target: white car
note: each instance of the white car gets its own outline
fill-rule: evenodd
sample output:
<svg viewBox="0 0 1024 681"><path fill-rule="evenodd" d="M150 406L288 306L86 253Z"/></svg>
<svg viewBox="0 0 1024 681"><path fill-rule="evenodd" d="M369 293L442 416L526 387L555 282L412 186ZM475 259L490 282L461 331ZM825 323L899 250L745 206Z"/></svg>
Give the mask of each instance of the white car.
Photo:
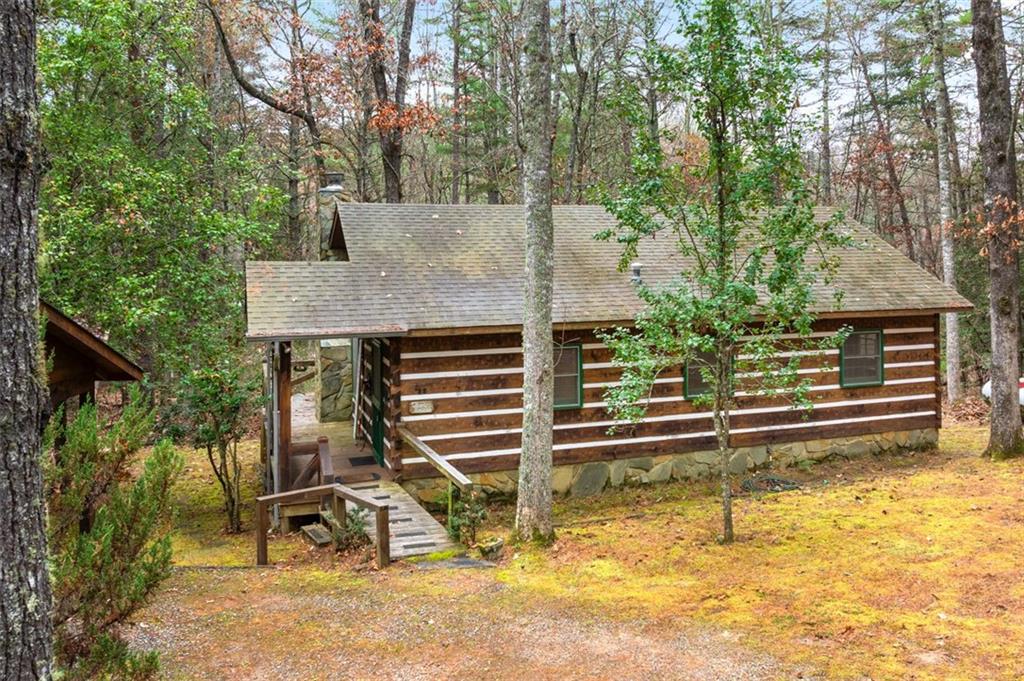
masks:
<svg viewBox="0 0 1024 681"><path fill-rule="evenodd" d="M990 381L985 382L981 390L982 394L986 401L991 401L991 379ZM1018 380L1019 392L1019 402L1022 408L1024 408L1024 376Z"/></svg>

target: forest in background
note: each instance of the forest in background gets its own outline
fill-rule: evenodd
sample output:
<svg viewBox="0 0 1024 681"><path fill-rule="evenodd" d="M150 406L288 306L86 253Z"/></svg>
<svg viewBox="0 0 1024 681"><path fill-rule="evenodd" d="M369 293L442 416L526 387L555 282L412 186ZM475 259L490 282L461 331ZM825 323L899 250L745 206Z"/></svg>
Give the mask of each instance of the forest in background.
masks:
<svg viewBox="0 0 1024 681"><path fill-rule="evenodd" d="M522 41L515 2L471 0L437 1L220 0L178 3L167 0L49 0L40 6L41 123L45 154L40 213L42 239L41 286L44 298L101 329L146 367L159 393L171 394L195 366L229 363L243 351L242 263L249 258L315 259L318 255L317 192L335 172L352 200L442 203L517 203L520 197ZM800 50L802 87L792 120L804 126L805 171L819 203L836 205L880 234L926 269L952 282L977 305L973 313L961 316L960 372L971 393L987 376L989 346L986 261L978 214L983 188L978 153L978 115L970 41L969 6L944 0L764 1L763 26ZM679 164L700 159L706 148L689 120L687 103L666 96L657 79L659 55L679 49L677 5L657 0L563 0L552 5L553 103L553 198L556 203L590 203L628 177L639 122ZM1020 106L1021 16L1011 7L1004 18L1016 107Z"/></svg>

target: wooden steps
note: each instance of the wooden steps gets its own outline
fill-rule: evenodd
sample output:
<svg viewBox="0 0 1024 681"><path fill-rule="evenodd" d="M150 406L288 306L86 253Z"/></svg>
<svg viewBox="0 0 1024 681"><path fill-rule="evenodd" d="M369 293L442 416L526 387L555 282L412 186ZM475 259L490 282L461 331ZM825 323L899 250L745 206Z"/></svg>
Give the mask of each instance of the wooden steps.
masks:
<svg viewBox="0 0 1024 681"><path fill-rule="evenodd" d="M389 504L391 555L392 560L424 555L457 548L456 544L450 539L445 528L418 503L399 484L388 481L381 481L370 483L352 485L352 489L359 491L378 501L385 501ZM371 515L368 519L367 531L371 538L376 536L375 520ZM353 504L347 503L347 509L351 510Z"/></svg>

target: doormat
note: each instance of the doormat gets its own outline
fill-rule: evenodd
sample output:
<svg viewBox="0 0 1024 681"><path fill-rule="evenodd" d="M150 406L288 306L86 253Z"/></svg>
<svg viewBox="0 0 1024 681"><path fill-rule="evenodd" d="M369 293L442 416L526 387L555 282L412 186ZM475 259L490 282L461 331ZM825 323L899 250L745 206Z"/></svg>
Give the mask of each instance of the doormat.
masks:
<svg viewBox="0 0 1024 681"><path fill-rule="evenodd" d="M372 456L356 456L352 457L348 457L351 467L371 466L376 464L376 459Z"/></svg>

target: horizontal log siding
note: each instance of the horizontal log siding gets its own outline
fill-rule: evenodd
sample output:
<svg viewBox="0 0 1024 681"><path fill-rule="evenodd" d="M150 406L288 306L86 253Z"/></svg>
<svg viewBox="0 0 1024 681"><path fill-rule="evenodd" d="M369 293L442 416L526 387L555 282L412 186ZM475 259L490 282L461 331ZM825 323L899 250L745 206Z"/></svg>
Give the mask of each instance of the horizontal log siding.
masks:
<svg viewBox="0 0 1024 681"><path fill-rule="evenodd" d="M940 424L937 373L937 315L924 316L845 320L822 320L816 325L817 335L831 334L847 323L858 329L883 329L885 333L885 383L880 386L842 389L839 385L838 351L800 355L800 373L812 383L813 411L793 410L785 397L746 394L742 378L731 423L734 446L742 446L934 427ZM522 413L522 360L518 333L467 336L408 338L402 340L400 419L405 426L465 472L509 469L518 466ZM663 374L654 388L644 422L637 424L617 424L605 408L604 390L620 378L620 370L610 366L612 356L591 330L556 333L556 342L583 344L584 407L554 412L554 463L558 465L662 453L676 453L713 448L715 441L709 407L698 407L684 398L681 368ZM400 450L404 478L436 476L434 469L408 448ZM432 414L412 414L412 402L431 400Z"/></svg>

